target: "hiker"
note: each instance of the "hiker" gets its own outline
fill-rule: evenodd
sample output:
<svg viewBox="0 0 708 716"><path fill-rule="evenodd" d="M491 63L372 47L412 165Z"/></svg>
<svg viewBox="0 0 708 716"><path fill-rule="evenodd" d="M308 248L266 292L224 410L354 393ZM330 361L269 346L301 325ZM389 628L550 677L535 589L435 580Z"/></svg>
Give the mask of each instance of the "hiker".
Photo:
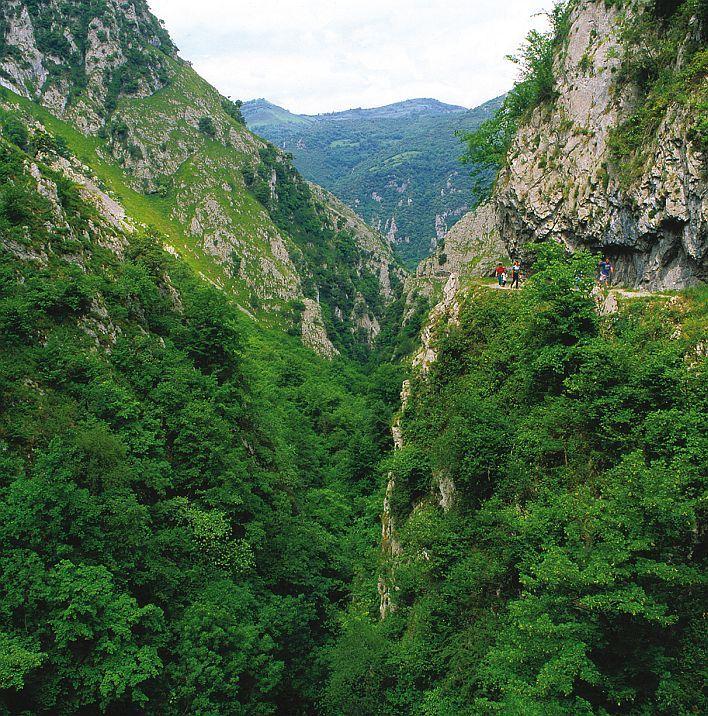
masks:
<svg viewBox="0 0 708 716"><path fill-rule="evenodd" d="M609 283L610 276L614 272L614 268L608 257L605 257L599 264L599 283L600 285Z"/></svg>
<svg viewBox="0 0 708 716"><path fill-rule="evenodd" d="M495 271L499 286L503 286L505 281L505 275L506 269L503 263L499 262L497 266Z"/></svg>
<svg viewBox="0 0 708 716"><path fill-rule="evenodd" d="M510 288L520 288L519 284L520 276L520 263L518 259L514 260L511 272L512 277L511 284Z"/></svg>

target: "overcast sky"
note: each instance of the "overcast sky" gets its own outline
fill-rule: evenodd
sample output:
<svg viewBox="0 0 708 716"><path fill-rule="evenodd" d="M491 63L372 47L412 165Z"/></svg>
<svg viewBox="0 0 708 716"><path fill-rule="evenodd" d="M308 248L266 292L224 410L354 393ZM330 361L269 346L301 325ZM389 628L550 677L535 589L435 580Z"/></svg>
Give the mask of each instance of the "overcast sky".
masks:
<svg viewBox="0 0 708 716"><path fill-rule="evenodd" d="M359 0L352 2L328 0L148 0L155 15L163 19L183 58L192 61L197 71L228 96L244 100L263 97L300 114L342 110L353 107L374 107L408 98L430 97L471 108L509 89L517 71L504 57L515 51L529 29L544 27L544 18L532 16L550 8L553 0Z"/></svg>

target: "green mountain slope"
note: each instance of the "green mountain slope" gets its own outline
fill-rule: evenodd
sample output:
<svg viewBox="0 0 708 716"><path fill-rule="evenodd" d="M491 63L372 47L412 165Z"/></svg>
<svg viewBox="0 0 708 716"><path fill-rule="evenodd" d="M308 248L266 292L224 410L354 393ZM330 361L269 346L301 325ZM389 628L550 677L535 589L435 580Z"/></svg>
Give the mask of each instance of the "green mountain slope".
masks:
<svg viewBox="0 0 708 716"><path fill-rule="evenodd" d="M492 116L501 103L500 97L472 110L429 100L412 100L374 109L358 109L313 116L292 114L261 99L243 104L243 113L250 128L289 151L297 167L305 177L327 188L356 210L369 223L384 233L408 266L413 267L434 249L437 241L473 203L472 187L467 170L460 165L461 145L454 132L471 130Z"/></svg>
<svg viewBox="0 0 708 716"><path fill-rule="evenodd" d="M281 330L269 330L247 318L228 294L207 282L182 259L165 252L155 231L133 228L128 218L60 139L16 112L0 111L0 425L0 714L53 714L314 713L322 677L315 665L336 632L338 603L346 597L353 566L376 536L374 515L375 465L382 455L399 374L391 367L368 373L344 357L324 361Z"/></svg>
<svg viewBox="0 0 708 716"><path fill-rule="evenodd" d="M104 182L106 190L119 200L126 194L127 210L134 222L154 225L164 233L166 242L200 270L206 278L237 296L244 311L266 314L281 325L303 333L304 341L319 350L361 352L369 342L368 325L377 323L391 298L390 287L402 273L381 236L375 253L358 245L360 225L343 231L330 223L327 209L291 167L286 157L246 130L236 103L227 100L175 55L174 47L143 2L127 6L112 0L90 4L41 2L24 3L12 1L0 9L5 36L0 49L0 83L30 100L38 100L51 114L67 122L63 126L25 101L8 99L48 123ZM359 283L383 276L374 307L366 304L362 315Z"/></svg>

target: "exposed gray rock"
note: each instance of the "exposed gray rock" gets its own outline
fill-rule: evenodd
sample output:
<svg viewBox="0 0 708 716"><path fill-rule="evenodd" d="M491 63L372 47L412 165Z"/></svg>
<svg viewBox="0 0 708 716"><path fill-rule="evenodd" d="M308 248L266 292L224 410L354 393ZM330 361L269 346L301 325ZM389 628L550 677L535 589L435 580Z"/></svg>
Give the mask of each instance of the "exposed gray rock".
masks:
<svg viewBox="0 0 708 716"><path fill-rule="evenodd" d="M303 301L305 308L302 317L302 339L304 344L319 354L330 359L339 354L339 352L330 341L327 335L323 320L320 306L315 300L306 298Z"/></svg>
<svg viewBox="0 0 708 716"><path fill-rule="evenodd" d="M17 0L6 0L7 5L4 11L8 28L4 43L17 49L17 53L22 59L21 63L15 56L5 58L0 64L0 84L11 89L20 95L30 98L34 98L47 79L49 74L44 64L45 59L37 47L33 25L27 8Z"/></svg>
<svg viewBox="0 0 708 716"><path fill-rule="evenodd" d="M490 269L489 260L504 255L523 255L526 244L549 238L563 243L572 250L586 248L609 255L616 265L615 282L647 289L681 288L708 278L708 160L690 139L695 110L671 103L649 147L644 147L646 160L637 177L629 181L614 164L609 145L612 130L626 120L636 108L637 91L617 80L622 53L619 9L603 0L576 2L571 14L568 39L555 59L558 99L551 105L538 106L519 130L509 152L508 163L500 172L491 200L463 218L447 235L437 253L418 267L420 277L444 277L453 272L482 275Z"/></svg>
<svg viewBox="0 0 708 716"><path fill-rule="evenodd" d="M386 305L394 299L391 280L394 275L401 282L407 273L400 267L394 255L392 249L382 234L368 225L350 208L328 191L317 185L309 183L311 190L325 205L334 225L343 227L353 235L356 243L362 254L363 265L369 272L378 277L380 294Z"/></svg>
<svg viewBox="0 0 708 716"><path fill-rule="evenodd" d="M468 213L447 232L438 251L420 264L417 270L417 276L423 278L444 278L454 273L463 276L486 276L492 271L498 260L506 255L507 248L500 236L498 213L495 202L489 202L480 206L476 211Z"/></svg>
<svg viewBox="0 0 708 716"><path fill-rule="evenodd" d="M691 140L689 112L671 104L647 153L647 159L640 177L627 186L614 168L608 145L611 130L627 118L633 109L634 95L632 88L619 85L616 76L621 54L618 10L601 0L591 0L577 4L571 15L571 27L565 50L556 57L555 72L559 97L552 108L539 107L520 130L511 149L509 165L500 173L494 198L498 208L500 232L511 253L520 250L525 243L549 237L562 242L573 250L585 247L608 254L616 264L615 281L651 289L682 287L706 278L706 247L708 243L708 185L705 160Z"/></svg>

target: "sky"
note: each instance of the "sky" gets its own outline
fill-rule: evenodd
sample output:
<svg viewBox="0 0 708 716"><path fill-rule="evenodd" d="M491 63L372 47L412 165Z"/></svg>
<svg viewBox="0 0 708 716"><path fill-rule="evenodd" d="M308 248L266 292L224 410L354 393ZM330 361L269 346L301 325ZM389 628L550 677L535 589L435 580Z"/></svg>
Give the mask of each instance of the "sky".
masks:
<svg viewBox="0 0 708 716"><path fill-rule="evenodd" d="M530 28L544 28L546 20L540 13L551 8L554 0L359 0L352 2L331 0L148 0L152 10L164 22L183 58L191 61L198 72L227 96L243 100L265 98L296 113L312 114L358 107L375 107L405 99L428 97L472 108L510 89L518 69L504 57L515 52Z"/></svg>

